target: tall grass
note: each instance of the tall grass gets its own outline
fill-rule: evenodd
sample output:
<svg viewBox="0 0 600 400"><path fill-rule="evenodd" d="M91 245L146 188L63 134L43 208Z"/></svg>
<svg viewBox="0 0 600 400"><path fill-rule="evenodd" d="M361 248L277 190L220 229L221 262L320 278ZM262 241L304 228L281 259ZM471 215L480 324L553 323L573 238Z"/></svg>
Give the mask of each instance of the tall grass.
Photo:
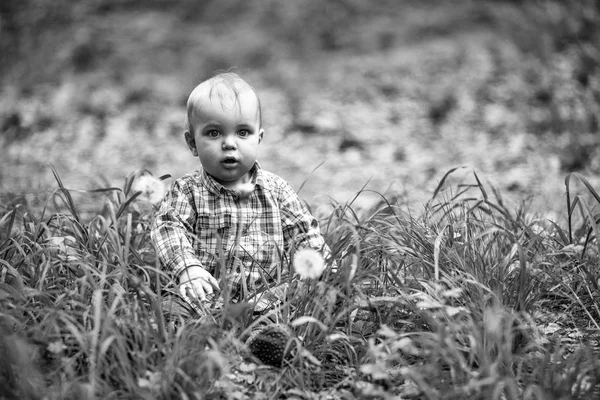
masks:
<svg viewBox="0 0 600 400"><path fill-rule="evenodd" d="M5 211L0 220L0 353L0 388L3 398L57 399L106 398L263 398L331 396L349 398L390 398L394 396L430 399L506 399L589 398L600 390L597 350L592 339L597 337L600 312L597 307L598 216L594 210L600 198L582 175L570 175L566 178L568 227L544 220L523 206L508 208L497 191L486 187L475 172L450 185L458 170L449 171L419 215L410 214L402 205L381 196L381 201L369 210L353 209L354 200L336 205L322 226L332 253L329 267L319 281L300 281L293 277L282 288L288 295L277 323L293 333L287 346L290 356L281 369L259 366L243 344L246 336L259 323L274 323L265 317L252 316L249 302L221 306L201 317L197 309L180 300L168 275L160 269L147 234L154 210L140 201L140 193L132 190L137 174L129 175L123 188L104 188L106 205L98 215L83 215L56 173L58 187L45 209L33 211L20 206ZM574 177L584 184L584 194L574 194ZM560 325L557 335L549 335L545 328L552 323Z"/></svg>

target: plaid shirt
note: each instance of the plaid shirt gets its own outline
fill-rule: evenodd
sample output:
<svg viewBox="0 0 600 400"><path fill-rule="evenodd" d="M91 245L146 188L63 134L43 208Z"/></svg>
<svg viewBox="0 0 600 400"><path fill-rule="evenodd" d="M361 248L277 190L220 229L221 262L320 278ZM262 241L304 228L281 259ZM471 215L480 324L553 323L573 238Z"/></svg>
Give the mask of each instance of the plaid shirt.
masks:
<svg viewBox="0 0 600 400"><path fill-rule="evenodd" d="M163 266L177 276L190 266L199 265L206 269L217 278L222 273L221 260L225 261L225 272L231 281L239 284L241 276L246 276L249 287L264 279L271 282L278 281L287 273L289 253L293 243L296 248L308 247L328 251L319 230L319 224L286 181L272 173L264 171L257 162L251 171L255 190L246 198L242 198L234 191L222 186L203 170L194 171L176 180L163 201L151 229L151 235Z"/></svg>

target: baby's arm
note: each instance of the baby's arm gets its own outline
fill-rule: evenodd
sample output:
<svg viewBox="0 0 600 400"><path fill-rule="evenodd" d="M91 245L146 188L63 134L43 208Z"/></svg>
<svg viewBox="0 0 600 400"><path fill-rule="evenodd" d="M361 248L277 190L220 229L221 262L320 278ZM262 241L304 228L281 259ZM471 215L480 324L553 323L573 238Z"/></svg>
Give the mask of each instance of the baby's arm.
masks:
<svg viewBox="0 0 600 400"><path fill-rule="evenodd" d="M207 295L212 295L214 288L218 289L218 282L201 264L193 249L192 243L190 239L194 234L193 226L197 217L194 204L193 192L189 188L175 182L163 201L151 228L151 236L156 248L158 257L163 265L178 278L179 292L186 298L194 296L201 300L205 300Z"/></svg>
<svg viewBox="0 0 600 400"><path fill-rule="evenodd" d="M318 220L312 215L296 193L287 183L281 187L282 191L280 206L282 218L282 225L286 252L293 241L297 248L312 248L322 252L325 257L329 255L329 250L320 231Z"/></svg>

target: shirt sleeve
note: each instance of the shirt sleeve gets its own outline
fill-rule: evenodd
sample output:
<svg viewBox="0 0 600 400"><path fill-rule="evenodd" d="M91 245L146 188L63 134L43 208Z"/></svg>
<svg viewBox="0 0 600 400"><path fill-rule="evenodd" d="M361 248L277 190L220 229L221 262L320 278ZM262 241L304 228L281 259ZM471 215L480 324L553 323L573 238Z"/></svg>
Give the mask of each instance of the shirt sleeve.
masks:
<svg viewBox="0 0 600 400"><path fill-rule="evenodd" d="M193 189L183 183L176 181L167 193L151 226L151 237L156 249L158 257L164 267L176 277L188 267L201 264L193 249L194 222L197 215L194 202Z"/></svg>
<svg viewBox="0 0 600 400"><path fill-rule="evenodd" d="M288 252L292 243L298 248L312 248L321 252L326 258L329 254L329 250L320 231L319 224L317 220L311 213L293 189L285 181L281 186L280 208L282 221L282 227L285 251Z"/></svg>

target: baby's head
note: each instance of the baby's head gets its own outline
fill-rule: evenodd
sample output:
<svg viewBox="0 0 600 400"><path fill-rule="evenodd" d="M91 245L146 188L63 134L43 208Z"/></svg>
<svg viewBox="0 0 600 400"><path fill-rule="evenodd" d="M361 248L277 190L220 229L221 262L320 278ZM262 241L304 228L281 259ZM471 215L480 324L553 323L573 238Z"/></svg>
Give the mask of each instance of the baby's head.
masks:
<svg viewBox="0 0 600 400"><path fill-rule="evenodd" d="M188 128L185 133L186 141L193 155L198 157L205 171L226 187L237 189L251 180L249 172L256 162L258 148L263 136L260 101L254 88L235 73L223 73L215 76L199 84L190 94L187 104L187 122Z"/></svg>
<svg viewBox="0 0 600 400"><path fill-rule="evenodd" d="M195 125L202 119L204 110L203 103L208 99L210 102L219 101L222 107L235 106L239 112L242 100L254 97L257 107L257 114L259 123L262 128L262 113L260 100L256 91L252 86L237 74L232 72L228 72L218 74L202 82L196 86L189 96L187 102L187 128L190 132L194 132Z"/></svg>

